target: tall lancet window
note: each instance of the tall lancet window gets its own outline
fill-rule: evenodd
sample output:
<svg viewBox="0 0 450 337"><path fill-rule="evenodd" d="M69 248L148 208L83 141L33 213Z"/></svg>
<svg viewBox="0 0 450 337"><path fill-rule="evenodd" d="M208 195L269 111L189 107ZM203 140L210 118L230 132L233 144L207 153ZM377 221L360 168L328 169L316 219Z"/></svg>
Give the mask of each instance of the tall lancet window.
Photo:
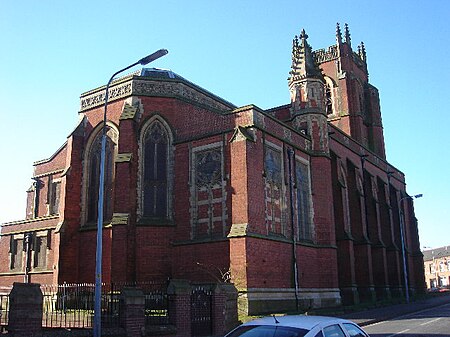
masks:
<svg viewBox="0 0 450 337"><path fill-rule="evenodd" d="M332 97L331 88L329 84L327 84L326 87L326 111L327 115L329 115L333 114L333 108Z"/></svg>
<svg viewBox="0 0 450 337"><path fill-rule="evenodd" d="M281 149L275 145L271 146L267 145L265 147L264 169L265 189L265 205L266 225L269 233L285 235L285 198L284 181L282 155Z"/></svg>
<svg viewBox="0 0 450 337"><path fill-rule="evenodd" d="M169 184L170 166L170 151L171 141L167 128L160 121L156 119L144 130L142 141L142 187L141 191L142 195L142 208L141 213L143 218L151 218L166 219L170 218L170 188Z"/></svg>
<svg viewBox="0 0 450 337"><path fill-rule="evenodd" d="M101 150L102 134L102 130L100 129L88 148L88 155L87 166L84 171L87 175L87 181L86 214L86 223L96 222L98 215L98 204L99 196L100 174ZM104 183L103 216L105 222L112 218L113 210L113 193L114 171L114 162L118 136L118 132L113 128L107 125L105 161L105 170Z"/></svg>
<svg viewBox="0 0 450 337"><path fill-rule="evenodd" d="M296 194L297 212L298 234L300 240L313 240L313 225L311 213L311 190L309 174L309 169L308 165L296 160Z"/></svg>

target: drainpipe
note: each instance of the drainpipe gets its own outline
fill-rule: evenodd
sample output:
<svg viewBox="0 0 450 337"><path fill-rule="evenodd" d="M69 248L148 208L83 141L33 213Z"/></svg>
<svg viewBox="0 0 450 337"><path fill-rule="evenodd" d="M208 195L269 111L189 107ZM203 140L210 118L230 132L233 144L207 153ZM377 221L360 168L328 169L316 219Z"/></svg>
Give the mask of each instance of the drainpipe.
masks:
<svg viewBox="0 0 450 337"><path fill-rule="evenodd" d="M288 152L289 176L290 205L291 229L292 240L293 260L294 281L295 289L295 293L296 309L299 313L299 298L298 294L299 290L298 275L298 269L296 247L296 237L294 221L294 207L293 203L294 197L294 184L292 171L294 162L294 151L292 148L288 148L287 152Z"/></svg>
<svg viewBox="0 0 450 337"><path fill-rule="evenodd" d="M32 237L32 233L28 232L29 233L25 233L24 238L25 249L26 257L25 264L25 268L24 283L30 283L30 277L29 273L31 270L31 253Z"/></svg>

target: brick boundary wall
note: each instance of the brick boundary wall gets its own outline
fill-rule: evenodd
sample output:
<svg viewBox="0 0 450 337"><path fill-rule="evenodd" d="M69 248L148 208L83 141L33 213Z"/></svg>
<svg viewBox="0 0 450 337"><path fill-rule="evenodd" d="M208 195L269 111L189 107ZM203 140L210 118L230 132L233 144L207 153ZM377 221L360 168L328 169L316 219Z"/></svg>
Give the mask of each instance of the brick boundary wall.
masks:
<svg viewBox="0 0 450 337"><path fill-rule="evenodd" d="M19 283L15 282L10 294L9 305L9 312L8 329L10 336L17 337L42 337L42 332L43 299L43 295L39 284L33 284Z"/></svg>
<svg viewBox="0 0 450 337"><path fill-rule="evenodd" d="M171 280L168 289L170 318L171 318L170 326L145 326L145 295L141 289L132 287L123 288L120 299L121 323L124 335L119 337L136 337L160 335L170 337L191 337L191 298L192 286L190 282L185 280ZM10 296L10 304L8 328L8 333L1 336L14 337L41 337L62 335L67 336L92 336L92 329L85 329L75 331L54 328L42 329L43 307L43 295L39 284L14 283ZM237 291L233 284L217 284L213 287L212 300L212 336L222 336L233 328L238 325L237 302ZM103 336L117 336L118 331L102 331Z"/></svg>

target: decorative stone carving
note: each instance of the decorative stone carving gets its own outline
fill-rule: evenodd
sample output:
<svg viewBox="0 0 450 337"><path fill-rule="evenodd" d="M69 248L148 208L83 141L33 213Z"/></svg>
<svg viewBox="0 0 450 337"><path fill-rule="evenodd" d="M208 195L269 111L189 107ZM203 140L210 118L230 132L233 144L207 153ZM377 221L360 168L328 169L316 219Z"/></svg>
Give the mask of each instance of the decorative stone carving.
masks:
<svg viewBox="0 0 450 337"><path fill-rule="evenodd" d="M320 49L313 52L313 54L315 61L319 64L334 60L338 58L338 52L337 47L338 46L334 45L329 47L328 48L327 50L323 49Z"/></svg>
<svg viewBox="0 0 450 337"><path fill-rule="evenodd" d="M256 142L256 133L254 128L246 128L241 126L237 126L239 127L236 127L234 132L230 140L230 143L235 142L243 141L245 140L253 142Z"/></svg>
<svg viewBox="0 0 450 337"><path fill-rule="evenodd" d="M284 139L290 142L292 142L292 134L291 130L290 130L286 128L283 129L284 133Z"/></svg>
<svg viewBox="0 0 450 337"><path fill-rule="evenodd" d="M254 125L264 129L265 128L266 128L265 116L262 114L256 111L253 111L253 121Z"/></svg>
<svg viewBox="0 0 450 337"><path fill-rule="evenodd" d="M126 213L114 213L112 219L111 224L114 225L127 225L129 220L130 214Z"/></svg>
<svg viewBox="0 0 450 337"><path fill-rule="evenodd" d="M110 88L109 95L109 101L111 101L131 95L141 96L171 97L180 98L196 104L205 106L210 109L220 112L230 111L228 110L235 108L232 104L225 101L199 88L194 88L182 82L174 81L151 80L134 77L124 83L120 83ZM104 104L105 96L105 92L103 88L87 94L81 98L81 106L80 111L84 111Z"/></svg>
<svg viewBox="0 0 450 337"><path fill-rule="evenodd" d="M123 108L122 113L120 117L120 120L134 119L134 118L138 112L138 107L131 106L130 104L126 103L125 103Z"/></svg>
<svg viewBox="0 0 450 337"><path fill-rule="evenodd" d="M116 163L129 162L131 161L132 157L132 153L120 153L122 154L118 154L115 160Z"/></svg>

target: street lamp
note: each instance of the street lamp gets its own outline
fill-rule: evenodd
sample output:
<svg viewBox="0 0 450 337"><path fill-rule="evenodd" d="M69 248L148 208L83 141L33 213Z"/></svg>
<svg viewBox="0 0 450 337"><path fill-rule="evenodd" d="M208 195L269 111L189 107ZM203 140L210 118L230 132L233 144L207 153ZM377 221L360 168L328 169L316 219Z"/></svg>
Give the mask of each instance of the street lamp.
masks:
<svg viewBox="0 0 450 337"><path fill-rule="evenodd" d="M109 87L115 76L122 72L131 68L139 64L141 65L145 65L167 54L169 52L165 49L161 49L153 53L126 67L114 73L109 80L106 87L104 109L102 132L101 147L100 170L99 183L98 206L97 233L96 256L95 285L94 312L94 337L101 337L101 294L102 280L101 276L102 272L102 242L103 214L104 195L105 163L106 141L106 132L107 110L109 91Z"/></svg>
<svg viewBox="0 0 450 337"><path fill-rule="evenodd" d="M401 245L403 264L404 279L405 289L405 295L406 303L410 303L408 302L410 301L409 294L408 275L407 270L406 253L405 244L404 221L403 216L404 218L404 214L402 210L402 201L405 199L409 199L413 200L414 199L423 197L423 194L419 194L411 196L408 195L401 198L400 197L399 204L399 215L400 229L401 241Z"/></svg>

